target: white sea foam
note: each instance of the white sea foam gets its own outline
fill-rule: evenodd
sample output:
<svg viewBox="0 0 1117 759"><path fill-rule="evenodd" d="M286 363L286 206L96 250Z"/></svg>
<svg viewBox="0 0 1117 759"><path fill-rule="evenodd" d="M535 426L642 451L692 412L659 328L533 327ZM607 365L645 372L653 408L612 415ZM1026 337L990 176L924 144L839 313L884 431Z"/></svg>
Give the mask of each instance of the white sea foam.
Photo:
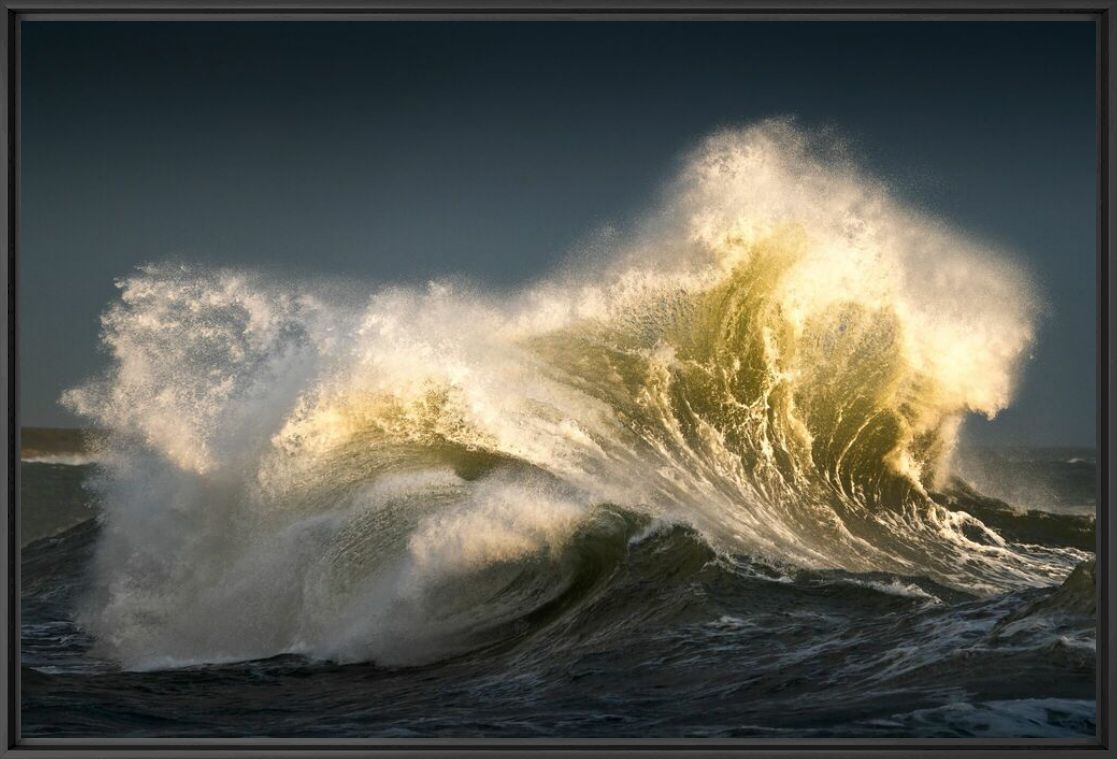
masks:
<svg viewBox="0 0 1117 759"><path fill-rule="evenodd" d="M130 668L257 657L292 651L344 660L418 661L440 655L562 592L562 552L602 502L695 529L716 549L806 567L921 574L979 592L1056 582L1072 560L1008 545L992 532L978 544L964 530L983 529L975 520L947 512L926 498L965 413L995 414L1007 405L1033 335L1035 301L1028 278L1005 255L893 201L884 185L862 176L840 151L780 120L715 135L698 148L657 209L602 260L504 296L439 281L424 290L373 286L365 299L245 272L152 265L120 280L121 297L103 316L103 336L113 364L104 376L65 393L65 404L110 432L111 456L101 485L106 524L97 555L97 582L83 618L107 650Z"/></svg>

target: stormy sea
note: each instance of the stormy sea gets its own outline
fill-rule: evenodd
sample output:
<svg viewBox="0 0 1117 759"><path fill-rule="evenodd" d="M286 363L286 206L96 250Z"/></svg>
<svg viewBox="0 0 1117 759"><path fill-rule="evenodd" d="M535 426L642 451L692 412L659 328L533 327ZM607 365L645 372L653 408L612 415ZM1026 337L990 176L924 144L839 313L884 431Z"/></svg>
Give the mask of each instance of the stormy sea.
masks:
<svg viewBox="0 0 1117 759"><path fill-rule="evenodd" d="M1091 738L1096 730L1095 535L1097 464L1093 448L982 447L967 442L966 420L1008 408L1037 336L1039 289L1008 253L898 202L885 184L863 175L839 147L778 121L713 135L689 155L655 207L631 229L598 234L561 270L509 292L454 278L419 286L338 282L163 262L126 274L101 320L106 372L64 393L61 403L87 422L85 431L25 430L22 467L22 733L24 737L186 737L789 738Z"/></svg>

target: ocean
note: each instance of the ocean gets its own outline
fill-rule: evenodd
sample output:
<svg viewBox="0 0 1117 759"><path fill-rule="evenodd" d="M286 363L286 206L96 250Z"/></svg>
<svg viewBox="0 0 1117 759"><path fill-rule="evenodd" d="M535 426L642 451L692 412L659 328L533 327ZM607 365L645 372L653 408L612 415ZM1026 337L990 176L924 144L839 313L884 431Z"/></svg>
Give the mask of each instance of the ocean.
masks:
<svg viewBox="0 0 1117 759"><path fill-rule="evenodd" d="M1094 581L1088 563L1063 583L987 595L962 592L923 577L877 572L777 569L740 556L720 555L683 525L657 525L619 509L601 508L559 555L538 566L526 561L500 592L524 610L473 633L467 650L418 665L325 661L298 654L140 670L123 669L76 620L101 528L93 517L24 546L22 565L22 730L25 737L195 736L386 737L1090 737L1096 727ZM1004 469L1030 462L1056 476L1061 511L1006 515L1050 552L1061 575L1092 545L1094 460L1090 450L1014 450ZM96 465L24 463L25 509L71 513L96 510L80 481L96 475ZM954 508L963 507L966 496L954 491ZM553 592L539 575L555 573ZM483 599L490 608L503 605L500 597ZM980 502L987 510L1003 508L996 501Z"/></svg>
<svg viewBox="0 0 1117 759"><path fill-rule="evenodd" d="M982 448L966 444L966 420L1009 408L1037 336L1038 286L1006 256L910 209L785 121L714 135L690 157L639 230L603 236L567 268L510 293L451 278L422 285L334 282L177 263L150 264L122 277L100 324L106 371L65 392L60 401L98 433L81 445L38 451L23 463L22 722L24 736L581 737L1091 737L1096 729L1094 566L1097 461L1092 449Z"/></svg>

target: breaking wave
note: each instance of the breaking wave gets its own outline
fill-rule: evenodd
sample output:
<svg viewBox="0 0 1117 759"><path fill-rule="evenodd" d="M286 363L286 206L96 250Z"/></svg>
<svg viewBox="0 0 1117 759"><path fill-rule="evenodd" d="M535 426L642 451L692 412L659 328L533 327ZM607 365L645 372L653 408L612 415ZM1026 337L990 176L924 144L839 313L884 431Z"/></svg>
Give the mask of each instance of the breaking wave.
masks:
<svg viewBox="0 0 1117 759"><path fill-rule="evenodd" d="M104 510L94 585L81 618L107 652L128 668L149 669L295 653L341 661L372 660L389 665L421 663L484 646L560 618L586 594L604 593L626 547L666 529L691 535L678 550L702 563L749 561L777 580L783 572L832 569L920 578L978 595L1059 582L1084 552L1013 542L966 511L933 497L947 475L956 431L967 413L995 414L1009 403L1018 371L1032 343L1036 301L1029 279L1007 256L895 201L884 185L861 174L838 146L781 120L712 136L694 151L658 207L632 232L602 245L609 251L508 296L446 280L420 289L384 286L368 292L234 271L152 264L119 282L120 298L103 316L103 339L113 363L106 375L64 394L66 405L110 432L96 483Z"/></svg>

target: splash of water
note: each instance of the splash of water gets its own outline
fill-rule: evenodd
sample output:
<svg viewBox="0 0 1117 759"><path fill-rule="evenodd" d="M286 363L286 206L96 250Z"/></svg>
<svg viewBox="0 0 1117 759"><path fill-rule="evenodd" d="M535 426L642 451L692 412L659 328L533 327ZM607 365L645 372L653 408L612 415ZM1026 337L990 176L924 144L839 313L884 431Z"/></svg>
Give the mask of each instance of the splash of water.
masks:
<svg viewBox="0 0 1117 759"><path fill-rule="evenodd" d="M148 266L120 282L121 298L103 316L103 338L114 360L106 376L65 393L65 404L112 432L101 484L107 516L85 622L125 666L141 668L297 653L347 660L420 661L449 653L563 594L575 575L568 549L585 531L610 530L607 505L654 520L689 525L724 555L747 554L775 564L921 575L979 593L1052 582L1066 574L1068 560L1007 542L972 517L929 500L966 413L993 415L1006 406L1033 335L1035 300L1029 279L1008 257L894 201L885 186L862 175L839 149L780 120L712 136L696 150L656 211L608 256L505 297L439 282L424 291L385 286L364 299L236 271Z"/></svg>

